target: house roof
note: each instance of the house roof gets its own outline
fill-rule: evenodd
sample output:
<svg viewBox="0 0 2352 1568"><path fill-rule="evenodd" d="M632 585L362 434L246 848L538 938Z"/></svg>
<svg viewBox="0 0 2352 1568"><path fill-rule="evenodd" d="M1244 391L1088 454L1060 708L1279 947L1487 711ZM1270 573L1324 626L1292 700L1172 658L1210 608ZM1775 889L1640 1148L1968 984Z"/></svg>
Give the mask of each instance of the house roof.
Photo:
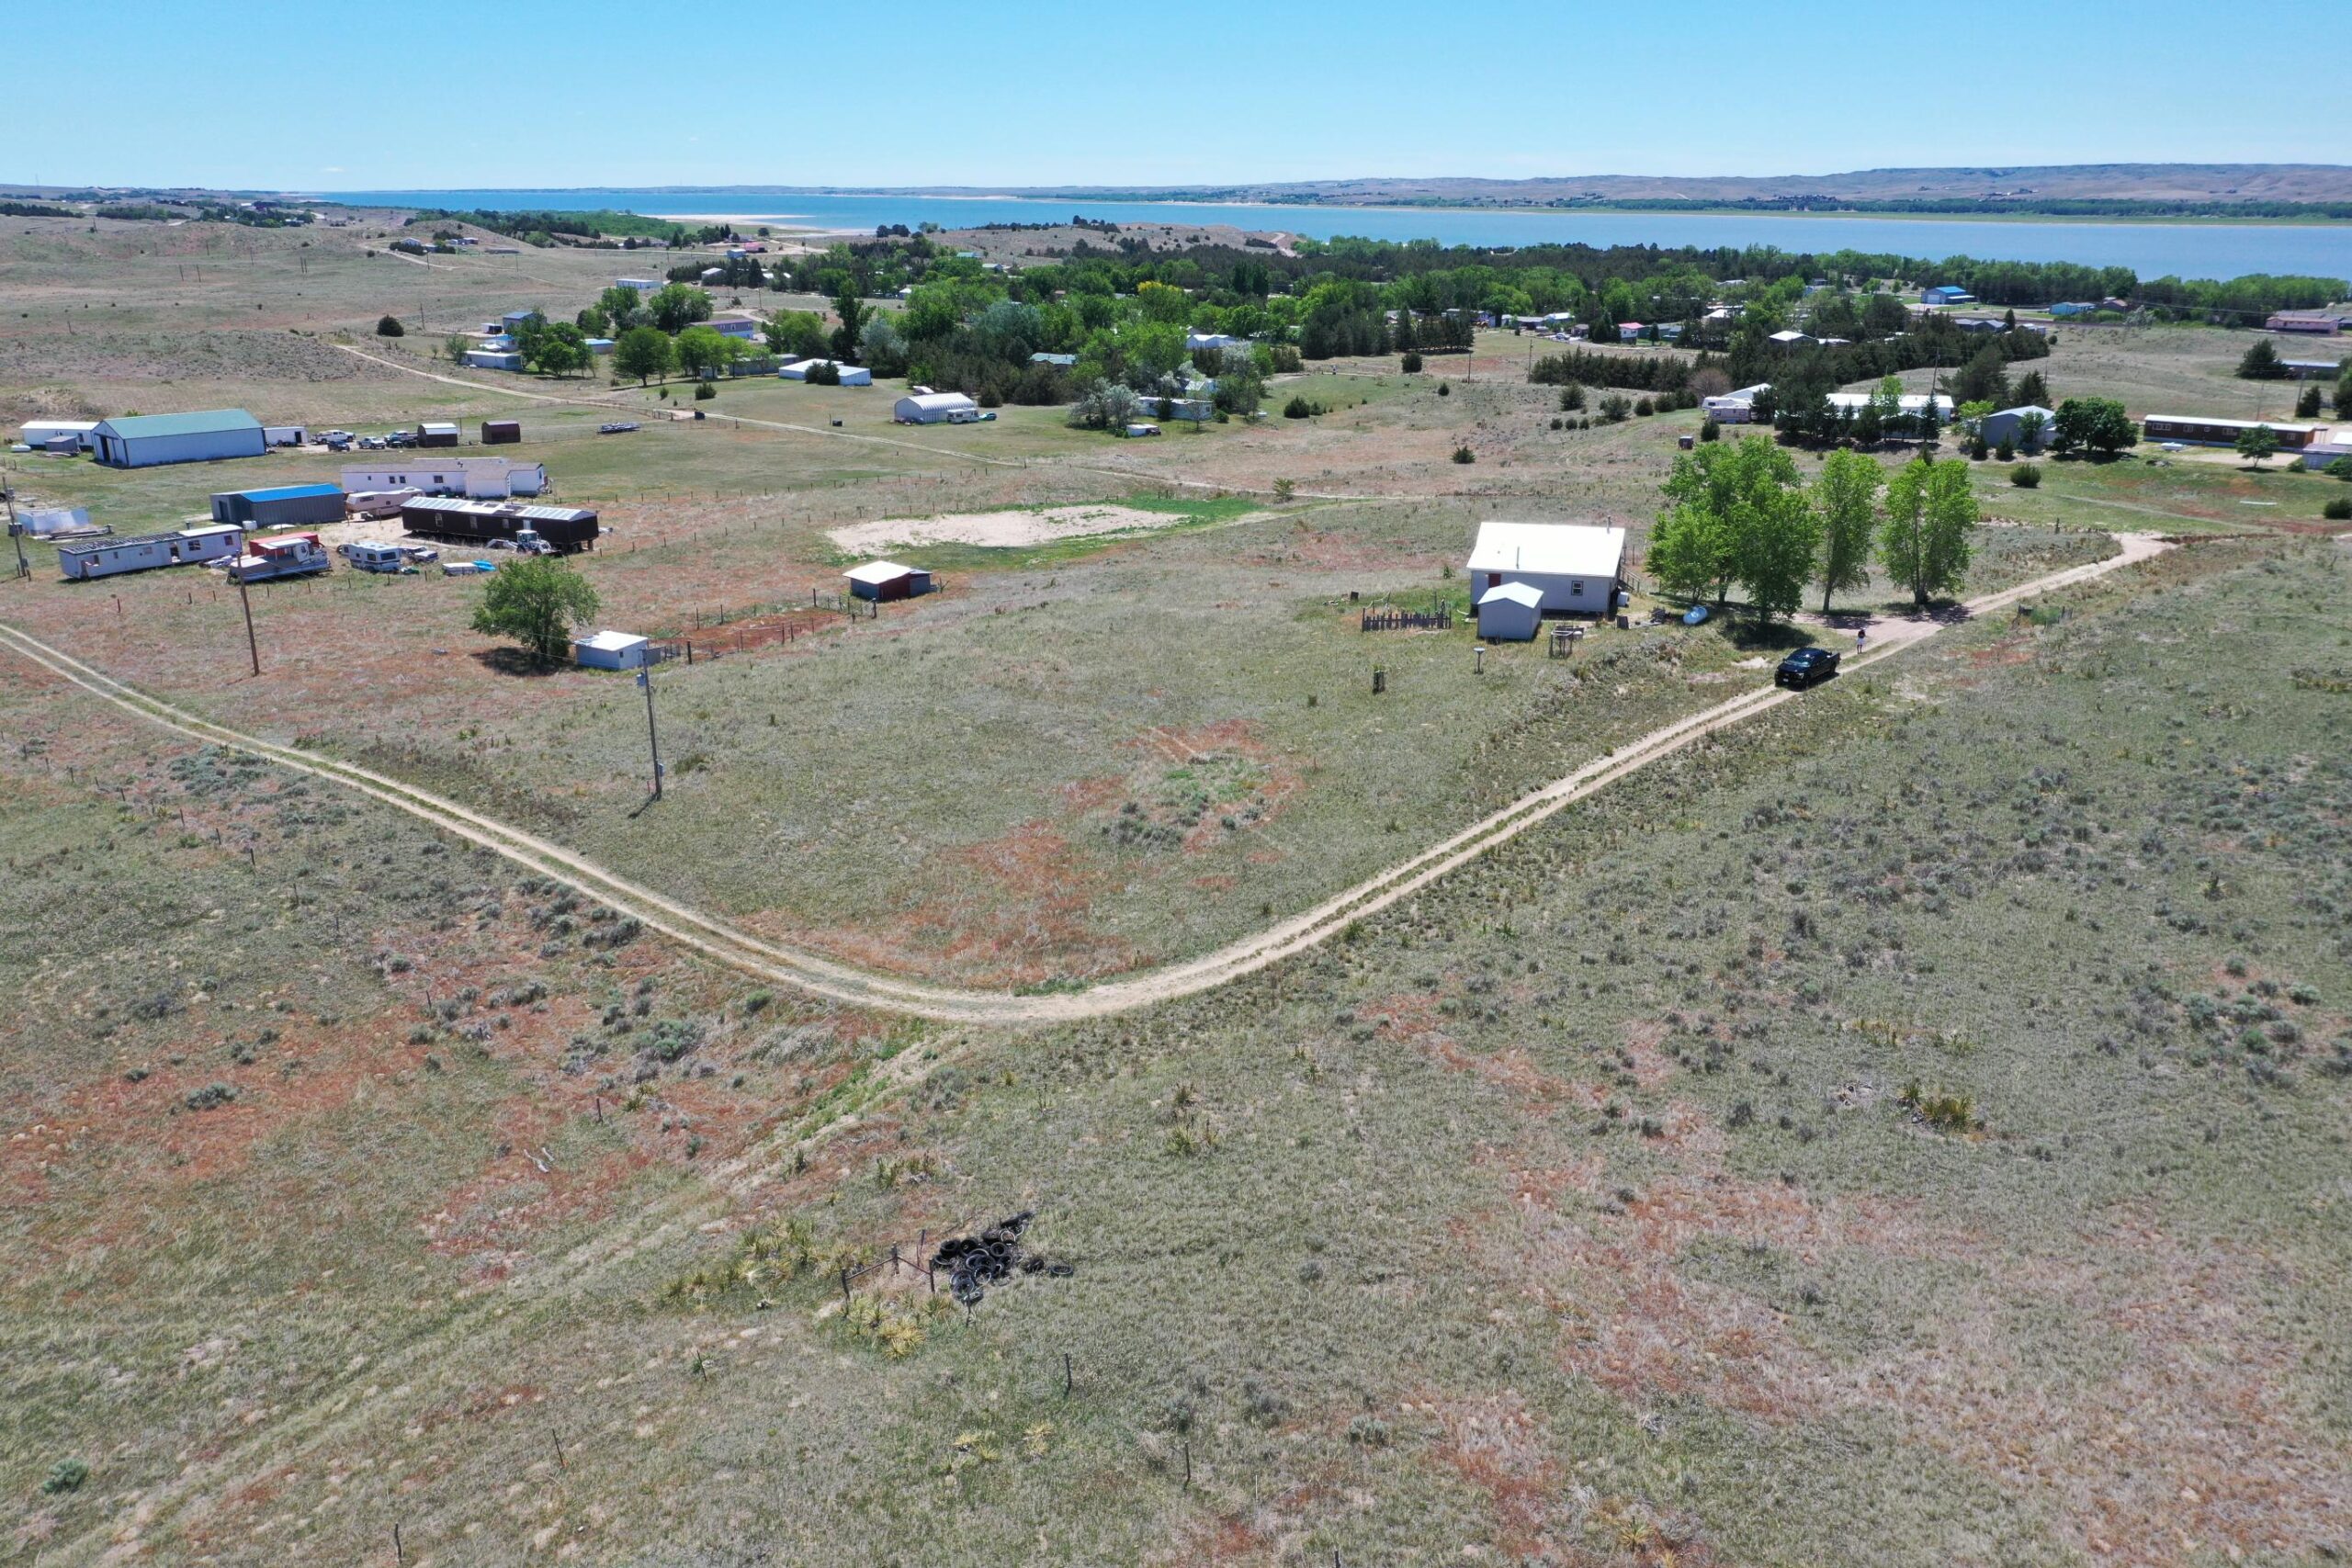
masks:
<svg viewBox="0 0 2352 1568"><path fill-rule="evenodd" d="M978 407L973 399L960 392L932 392L918 394L910 394L901 400L924 409L944 409Z"/></svg>
<svg viewBox="0 0 2352 1568"><path fill-rule="evenodd" d="M2047 422L2054 423L2056 417L2054 411L2037 405L2021 405L2017 407L1996 411L1991 417L2021 416L2028 414L2040 414Z"/></svg>
<svg viewBox="0 0 2352 1568"><path fill-rule="evenodd" d="M102 422L100 427L119 437L130 438L158 437L231 431L262 430L260 423L245 410L222 409L171 414L122 416Z"/></svg>
<svg viewBox="0 0 2352 1568"><path fill-rule="evenodd" d="M844 577L854 582L876 585L890 582L914 574L918 570L887 560L878 560L861 565L843 573Z"/></svg>
<svg viewBox="0 0 2352 1568"><path fill-rule="evenodd" d="M646 644L648 639L641 636L612 630L601 630L590 635L573 638L573 647L587 648L603 651L626 652Z"/></svg>
<svg viewBox="0 0 2352 1568"><path fill-rule="evenodd" d="M1515 572L1545 575L1608 577L1616 574L1622 562L1626 531L1620 527L1533 523L1489 522L1481 524L1467 568L1470 571Z"/></svg>
<svg viewBox="0 0 2352 1568"><path fill-rule="evenodd" d="M312 483L255 489L223 493L242 496L250 501L264 502L311 497L340 496L344 493L338 485L325 483Z"/></svg>
<svg viewBox="0 0 2352 1568"><path fill-rule="evenodd" d="M458 432L459 426L454 422L420 422L420 431L435 434L453 434Z"/></svg>
<svg viewBox="0 0 2352 1568"><path fill-rule="evenodd" d="M1540 608L1543 601L1542 591L1527 583L1512 581L1500 584L1486 592L1476 602L1481 607L1491 603L1512 603L1530 608Z"/></svg>

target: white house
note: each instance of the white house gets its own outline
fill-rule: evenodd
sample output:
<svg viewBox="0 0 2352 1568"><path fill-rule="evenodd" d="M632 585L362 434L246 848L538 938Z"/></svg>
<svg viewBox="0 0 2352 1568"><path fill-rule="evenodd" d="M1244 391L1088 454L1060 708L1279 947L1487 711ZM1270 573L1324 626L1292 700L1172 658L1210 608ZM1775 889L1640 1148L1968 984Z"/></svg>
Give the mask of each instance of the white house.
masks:
<svg viewBox="0 0 2352 1568"><path fill-rule="evenodd" d="M1224 349L1248 346L1248 338L1218 333L1187 332L1186 347L1188 352L1208 349Z"/></svg>
<svg viewBox="0 0 2352 1568"><path fill-rule="evenodd" d="M463 363L469 367L487 368L519 372L526 368L525 357L521 350L476 347L464 351Z"/></svg>
<svg viewBox="0 0 2352 1568"><path fill-rule="evenodd" d="M544 464L497 457L420 457L414 460L382 466L350 466L342 470L342 488L350 494L411 490L423 493L461 495L483 500L541 495L548 484Z"/></svg>
<svg viewBox="0 0 2352 1568"><path fill-rule="evenodd" d="M232 525L213 525L182 529L175 533L126 538L111 537L83 543L70 543L58 546L58 563L64 581L79 581L171 566L226 559L236 556L243 547L243 529Z"/></svg>
<svg viewBox="0 0 2352 1568"><path fill-rule="evenodd" d="M576 664L585 667L617 671L644 667L650 660L650 644L645 637L611 630L602 630L590 635L574 638L572 644Z"/></svg>
<svg viewBox="0 0 2352 1568"><path fill-rule="evenodd" d="M894 406L894 419L898 423L976 423L979 412L974 400L965 394L955 392L922 392L902 396Z"/></svg>
<svg viewBox="0 0 2352 1568"><path fill-rule="evenodd" d="M623 277L616 280L616 287L634 289L642 294L656 292L664 286L662 280L652 278L639 278Z"/></svg>
<svg viewBox="0 0 2352 1568"><path fill-rule="evenodd" d="M1841 391L1826 394L1827 401L1843 417L1858 416L1875 396L1874 392ZM1897 416L1917 419L1927 410L1930 401L1929 394L1903 394L1898 398ZM1939 393L1931 397L1939 423L1950 424L1953 414L1953 400L1949 395Z"/></svg>
<svg viewBox="0 0 2352 1568"><path fill-rule="evenodd" d="M1466 568L1473 596L1479 608L1481 635L1487 628L1487 601L1494 591L1513 583L1534 592L1536 619L1547 615L1605 615L1613 611L1622 574L1625 533L1622 527L1489 521L1481 525ZM1496 601L1495 614L1503 624L1519 624L1526 594L1513 593Z"/></svg>

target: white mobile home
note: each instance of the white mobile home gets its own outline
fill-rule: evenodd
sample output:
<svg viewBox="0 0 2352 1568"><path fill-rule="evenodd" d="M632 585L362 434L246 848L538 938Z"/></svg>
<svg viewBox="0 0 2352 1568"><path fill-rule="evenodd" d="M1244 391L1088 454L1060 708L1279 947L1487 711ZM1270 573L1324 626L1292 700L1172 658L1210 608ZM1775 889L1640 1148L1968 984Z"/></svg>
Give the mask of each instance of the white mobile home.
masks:
<svg viewBox="0 0 2352 1568"><path fill-rule="evenodd" d="M171 534L62 544L57 548L62 580L80 581L166 567L231 558L243 548L243 530L234 525L218 525L188 528Z"/></svg>
<svg viewBox="0 0 2352 1568"><path fill-rule="evenodd" d="M176 414L119 417L100 422L92 432L97 461L108 467L131 468L262 456L266 450L264 428L249 412L240 410L217 410Z"/></svg>
<svg viewBox="0 0 2352 1568"><path fill-rule="evenodd" d="M1758 383L1723 394L1702 398L1701 406L1703 413L1720 424L1753 423L1755 415L1755 404L1758 397L1770 389L1770 383Z"/></svg>
<svg viewBox="0 0 2352 1568"><path fill-rule="evenodd" d="M96 442L95 434L98 421L35 420L25 423L20 436L21 441L35 448L44 448L61 437L71 437L80 451L95 450Z"/></svg>
<svg viewBox="0 0 2352 1568"><path fill-rule="evenodd" d="M406 490L427 494L464 495L481 500L541 495L548 484L544 464L497 457L465 457L461 458L423 458L395 464L345 467L342 471L343 489L350 494Z"/></svg>
<svg viewBox="0 0 2352 1568"><path fill-rule="evenodd" d="M1626 532L1622 527L1489 521L1480 525L1467 565L1472 593L1485 625L1487 597L1496 589L1516 582L1537 592L1536 615L1608 615L1616 607ZM1499 603L1516 605L1523 596L1512 594Z"/></svg>

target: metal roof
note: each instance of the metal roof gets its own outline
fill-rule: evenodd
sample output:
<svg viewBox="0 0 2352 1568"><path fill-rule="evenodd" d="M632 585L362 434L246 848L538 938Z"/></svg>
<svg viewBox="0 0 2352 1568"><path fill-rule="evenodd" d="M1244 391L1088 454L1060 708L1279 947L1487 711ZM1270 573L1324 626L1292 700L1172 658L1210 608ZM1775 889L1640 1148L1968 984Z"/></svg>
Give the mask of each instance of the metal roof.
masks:
<svg viewBox="0 0 2352 1568"><path fill-rule="evenodd" d="M1619 571L1626 533L1622 527L1531 523L1489 522L1481 524L1466 570L1475 572L1523 572L1544 575L1609 577Z"/></svg>
<svg viewBox="0 0 2352 1568"><path fill-rule="evenodd" d="M237 495L253 502L264 502L313 497L340 496L344 493L338 485L324 483L312 483L249 490L221 493L228 495Z"/></svg>
<svg viewBox="0 0 2352 1568"><path fill-rule="evenodd" d="M493 502L458 497L419 496L404 502L405 507L412 510L517 518L529 521L574 522L594 520L598 514L592 509L577 509L538 505L518 506L507 502Z"/></svg>
<svg viewBox="0 0 2352 1568"><path fill-rule="evenodd" d="M1532 608L1540 608L1543 601L1543 592L1530 584L1520 582L1506 582L1488 590L1477 602L1481 607L1490 603L1509 602Z"/></svg>
<svg viewBox="0 0 2352 1568"><path fill-rule="evenodd" d="M155 437L246 430L259 431L263 428L255 417L243 410L224 409L172 414L123 416L101 422L100 427L119 437Z"/></svg>
<svg viewBox="0 0 2352 1568"><path fill-rule="evenodd" d="M915 574L919 570L886 560L880 560L861 565L843 573L844 577L855 582L876 585L892 581Z"/></svg>
<svg viewBox="0 0 2352 1568"><path fill-rule="evenodd" d="M109 536L59 544L57 547L61 555L71 554L77 555L158 544L172 543L224 534L243 535L243 530L234 525L221 524L192 527L173 533L129 536Z"/></svg>

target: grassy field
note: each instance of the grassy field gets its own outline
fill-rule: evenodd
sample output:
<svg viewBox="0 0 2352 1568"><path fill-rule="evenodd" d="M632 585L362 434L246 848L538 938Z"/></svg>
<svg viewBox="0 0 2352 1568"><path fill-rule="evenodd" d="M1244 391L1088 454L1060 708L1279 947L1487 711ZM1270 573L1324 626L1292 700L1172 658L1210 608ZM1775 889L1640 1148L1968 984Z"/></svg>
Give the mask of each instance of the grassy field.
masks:
<svg viewBox="0 0 2352 1568"><path fill-rule="evenodd" d="M769 989L360 796L150 728L19 662L0 695L0 1388L12 1561L956 1562L2313 1563L2352 1551L2352 1265L2343 1172L2352 1124L2352 630L2346 544L2310 533L2332 480L2143 457L2044 464L2033 491L1984 463L1973 594L2109 556L2115 529L2181 535L2175 552L1947 632L1641 771L1315 950L1221 989L1110 1021L1014 1033L928 1027ZM447 371L436 333L526 304L567 315L628 262L598 252L398 261L371 230L286 233L12 220L0 234L0 412L240 406L325 427L514 414L563 500L598 507L608 533L578 562L616 626L697 642L652 678L670 787L646 807L645 698L623 675L526 670L469 627L478 583L345 573L252 596L266 679L251 679L237 598L192 572L62 584L43 545L0 619L213 719L419 782L770 936L887 970L1038 992L1186 957L1286 917L1668 721L1765 682L1781 649L1843 626L1648 626L1651 593L1563 660L1451 631L1363 633L1366 606L1467 609L1464 549L1497 517L1648 524L1690 412L1573 431L1506 334L1408 378L1390 360L1331 363L1273 386L1327 412L1125 443L1025 408L969 428L891 425L895 391L736 381L681 423L657 390ZM896 547L944 591L859 620L805 606L840 590L844 525L1081 503L1129 506L1152 525L1039 545ZM2226 412L2243 333L2063 332L2052 389ZM202 513L212 491L336 475L321 454L134 472L9 458L19 499L84 505L125 534ZM966 1311L888 1257L1026 1210L1041 1259ZM387 309L430 325L390 345L371 332ZM1890 607L1878 581L1837 602L1840 616Z"/></svg>

